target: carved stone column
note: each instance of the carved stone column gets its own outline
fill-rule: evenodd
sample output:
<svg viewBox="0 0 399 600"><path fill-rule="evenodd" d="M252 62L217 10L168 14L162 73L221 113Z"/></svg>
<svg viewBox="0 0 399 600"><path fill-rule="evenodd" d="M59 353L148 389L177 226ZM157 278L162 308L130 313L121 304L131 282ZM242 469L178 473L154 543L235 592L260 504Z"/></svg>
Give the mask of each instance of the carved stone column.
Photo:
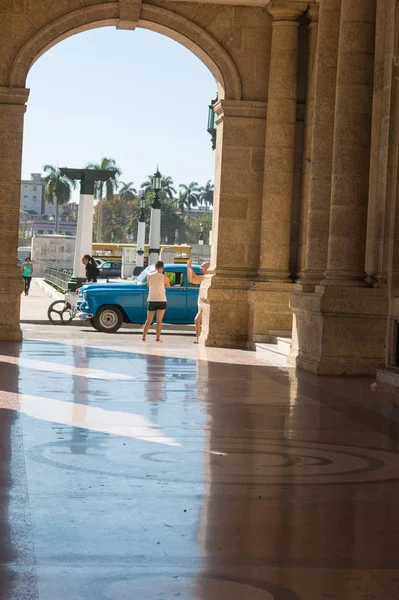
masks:
<svg viewBox="0 0 399 600"><path fill-rule="evenodd" d="M262 213L262 228L259 276L264 281L290 282L289 262L291 227L291 214L294 179L296 122L297 108L297 76L299 29L299 19L307 7L307 3L273 1L268 6L268 10L273 17L270 68L268 94L267 123L265 149L265 171Z"/></svg>
<svg viewBox="0 0 399 600"><path fill-rule="evenodd" d="M329 238L327 268L325 275L325 285L363 285L365 277L365 257L371 134L371 125L373 90L376 6L376 0L364 0L357 2L350 0L342 0L339 46L333 153Z"/></svg>
<svg viewBox="0 0 399 600"><path fill-rule="evenodd" d="M284 1L272 1L267 8L272 17L272 32L265 148L265 156L260 254L260 262L257 281L252 284L249 296L251 305L250 324L250 336L252 341L267 341L271 332L290 331L292 326L292 313L289 307L289 297L292 290L292 283L289 266L290 252L292 207L295 175L295 157L297 113L297 82L299 27L299 19L308 7L307 3Z"/></svg>
<svg viewBox="0 0 399 600"><path fill-rule="evenodd" d="M314 293L301 293L298 289L291 297L291 306L295 314L298 345L297 365L320 374L373 374L378 366L383 364L388 295L380 290L368 288L365 282L365 250L370 152L376 6L375 0L342 0L339 34L333 157L332 162L330 216L326 278L315 289ZM324 9L334 1L328 0L320 6L320 26ZM321 215L321 225L326 226L325 206Z"/></svg>
<svg viewBox="0 0 399 600"><path fill-rule="evenodd" d="M315 74L314 106L312 140L312 154L310 164L309 201L307 219L307 235L304 265L299 282L304 290L313 291L322 279L327 266L328 240L330 212L332 163L334 140L334 124L339 35L341 0L326 0L320 6Z"/></svg>
<svg viewBox="0 0 399 600"><path fill-rule="evenodd" d="M211 266L212 272L201 286L201 295L205 301L201 342L209 346L236 347L247 347L249 315L248 289L256 275L259 265L260 225L263 177L265 134L266 102L220 100L214 107L218 116L217 125L216 168L213 213Z"/></svg>
<svg viewBox="0 0 399 600"><path fill-rule="evenodd" d="M316 66L316 53L318 34L319 4L310 6L308 13L309 22L308 27L308 44L307 77L307 84L304 127L304 135L302 161L301 203L300 210L299 228L298 251L298 265L300 278L305 267L308 231L308 220L311 172L313 159L313 139L314 117Z"/></svg>
<svg viewBox="0 0 399 600"><path fill-rule="evenodd" d="M20 317L20 299L23 286L22 279L17 257L20 204L21 169L23 132L23 123L29 91L25 89L17 89L0 87L0 94L0 239L0 341L19 341L22 337L19 321Z"/></svg>

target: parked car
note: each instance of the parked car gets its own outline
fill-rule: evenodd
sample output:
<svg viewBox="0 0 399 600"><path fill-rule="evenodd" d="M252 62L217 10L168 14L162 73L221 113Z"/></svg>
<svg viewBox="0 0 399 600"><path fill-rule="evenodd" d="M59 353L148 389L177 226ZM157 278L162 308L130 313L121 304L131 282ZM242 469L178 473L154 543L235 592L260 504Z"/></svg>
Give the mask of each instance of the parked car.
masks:
<svg viewBox="0 0 399 600"><path fill-rule="evenodd" d="M123 323L133 323L142 324L146 321L148 289L146 283L148 274L154 272L155 268L152 264L144 270L135 281L87 284L80 288L77 306L77 316L83 320L88 320L94 328L99 331L112 333L117 331ZM168 323L182 324L193 323L197 310L199 286L189 284L187 278L187 266L182 264L168 264L163 268L170 281L171 287L166 289L167 301L168 305L163 322ZM200 273L200 266L193 266L195 272Z"/></svg>
<svg viewBox="0 0 399 600"><path fill-rule="evenodd" d="M98 268L99 273L98 274L98 278L121 278L121 273L122 263L115 261L104 261Z"/></svg>

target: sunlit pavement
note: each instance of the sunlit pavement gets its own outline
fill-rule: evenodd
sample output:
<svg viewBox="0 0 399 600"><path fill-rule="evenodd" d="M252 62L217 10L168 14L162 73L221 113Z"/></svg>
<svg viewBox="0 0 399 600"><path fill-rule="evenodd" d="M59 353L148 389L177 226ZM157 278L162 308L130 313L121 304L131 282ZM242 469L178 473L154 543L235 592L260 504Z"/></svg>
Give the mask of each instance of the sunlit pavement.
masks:
<svg viewBox="0 0 399 600"><path fill-rule="evenodd" d="M1 419L0 600L163 600L363 600L399 598L399 414L394 393L387 387L372 388L373 379L320 378L281 367L278 356L266 363L250 352L206 348L194 344L191 335L165 335L163 344L156 344L154 335L142 344L139 332L124 330L110 336L84 326L61 327L26 324L23 344L0 344Z"/></svg>

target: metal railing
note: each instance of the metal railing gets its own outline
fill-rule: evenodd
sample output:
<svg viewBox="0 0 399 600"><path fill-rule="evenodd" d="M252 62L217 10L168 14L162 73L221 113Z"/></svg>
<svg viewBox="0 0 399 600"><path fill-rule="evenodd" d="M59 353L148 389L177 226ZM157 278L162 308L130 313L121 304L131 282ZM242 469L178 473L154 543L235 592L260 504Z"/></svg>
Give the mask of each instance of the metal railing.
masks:
<svg viewBox="0 0 399 600"><path fill-rule="evenodd" d="M64 269L52 267L45 267L45 281L50 284L57 288L64 293L68 291L69 288L68 285L73 275L72 269Z"/></svg>

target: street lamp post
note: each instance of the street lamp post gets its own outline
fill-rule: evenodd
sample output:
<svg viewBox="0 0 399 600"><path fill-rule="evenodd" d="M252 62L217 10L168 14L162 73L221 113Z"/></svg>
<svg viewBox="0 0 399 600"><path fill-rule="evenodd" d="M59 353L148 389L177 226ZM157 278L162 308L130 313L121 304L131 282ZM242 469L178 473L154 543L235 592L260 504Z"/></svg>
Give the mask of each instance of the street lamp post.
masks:
<svg viewBox="0 0 399 600"><path fill-rule="evenodd" d="M140 212L138 224L137 242L136 263L136 269L140 268L140 273L144 266L144 258L145 236L145 198L144 193L140 199Z"/></svg>
<svg viewBox="0 0 399 600"><path fill-rule="evenodd" d="M159 198L159 193L161 189L161 174L157 168L157 170L153 177L152 186L154 193L154 198L151 207L149 247L149 259L148 264L150 265L154 264L159 260L160 248L160 239L161 217L161 206Z"/></svg>
<svg viewBox="0 0 399 600"><path fill-rule="evenodd" d="M115 170L78 169L65 168L60 168L60 174L65 175L71 179L80 180L80 196L74 259L73 278L70 282L70 289L73 291L81 281L85 280L85 266L81 261L83 254L92 254L93 222L93 218L94 210L93 206L94 196L94 184L98 181L106 181L115 175Z"/></svg>
<svg viewBox="0 0 399 600"><path fill-rule="evenodd" d="M205 244L204 243L204 230L203 223L201 223L200 226L200 231L198 244L201 245Z"/></svg>

